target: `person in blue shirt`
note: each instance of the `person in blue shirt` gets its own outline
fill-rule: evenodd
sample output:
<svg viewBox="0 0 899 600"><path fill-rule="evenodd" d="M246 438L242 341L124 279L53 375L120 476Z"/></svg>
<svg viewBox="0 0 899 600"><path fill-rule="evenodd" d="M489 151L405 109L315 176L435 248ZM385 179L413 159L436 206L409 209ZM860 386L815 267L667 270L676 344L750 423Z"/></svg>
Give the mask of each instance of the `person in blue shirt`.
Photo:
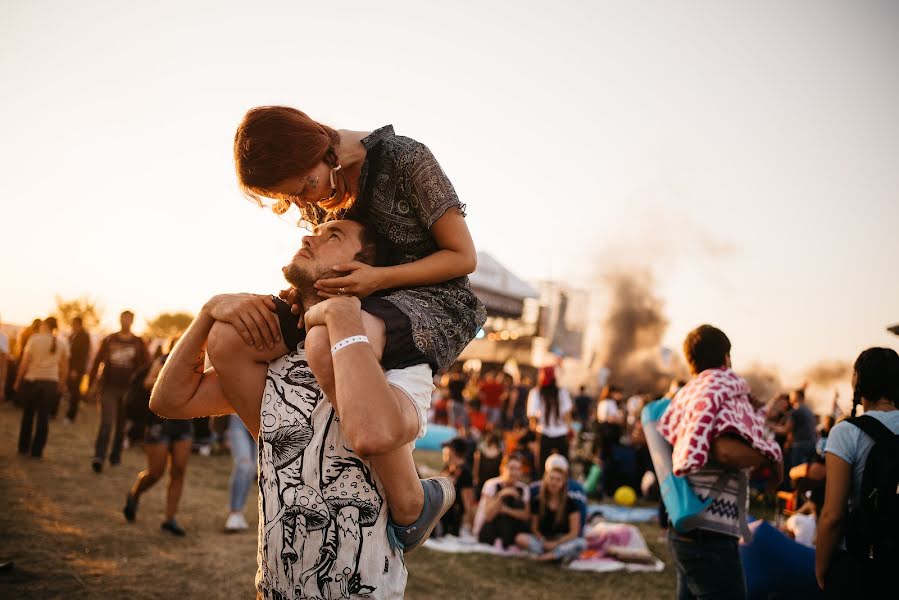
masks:
<svg viewBox="0 0 899 600"><path fill-rule="evenodd" d="M857 597L880 598L887 588L884 583L887 578L893 577L892 594L895 590L895 573L865 573L863 561L848 553L843 535L847 521L847 514L859 505L862 477L868 456L874 444L874 440L851 422L844 421L835 425L831 431L826 444L826 487L824 505L818 523L816 550L816 579L828 598ZM864 409L864 414L877 420L895 434L899 434L899 356L894 350L886 348L871 348L862 352L855 363L853 378L854 398L853 417L859 403Z"/></svg>

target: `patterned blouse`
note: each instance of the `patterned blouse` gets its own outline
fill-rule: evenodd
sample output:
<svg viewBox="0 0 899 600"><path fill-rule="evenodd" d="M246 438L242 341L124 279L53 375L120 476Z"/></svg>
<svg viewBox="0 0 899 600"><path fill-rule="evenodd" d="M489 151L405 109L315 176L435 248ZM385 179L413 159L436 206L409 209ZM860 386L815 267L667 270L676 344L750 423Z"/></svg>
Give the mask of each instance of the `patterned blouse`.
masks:
<svg viewBox="0 0 899 600"><path fill-rule="evenodd" d="M395 135L391 124L375 130L361 141L367 152L361 171L358 198L351 208L338 216L354 218L376 229L390 244L390 264L402 264L417 261L437 251L438 247L430 232L430 227L451 208L456 207L465 215L465 206L459 200L451 183L428 148L423 144L407 137ZM485 308L472 291L467 276L434 285L386 291L378 294L394 305L409 318L413 342L436 370L445 370L455 361L486 320ZM322 208L310 204L304 212L304 219L312 224L319 224L329 217Z"/></svg>

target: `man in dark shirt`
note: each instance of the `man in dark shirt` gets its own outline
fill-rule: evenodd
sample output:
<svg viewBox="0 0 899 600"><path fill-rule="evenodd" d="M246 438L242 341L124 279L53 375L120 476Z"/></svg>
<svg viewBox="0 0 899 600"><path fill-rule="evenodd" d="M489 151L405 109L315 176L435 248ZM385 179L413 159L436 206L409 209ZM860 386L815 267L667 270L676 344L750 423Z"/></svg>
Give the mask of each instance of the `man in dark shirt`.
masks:
<svg viewBox="0 0 899 600"><path fill-rule="evenodd" d="M808 407L805 402L804 390L796 389L790 393L790 403L793 409L790 415L789 429L792 433L792 444L790 450L790 468L803 464L809 461L814 453L817 439L817 418Z"/></svg>
<svg viewBox="0 0 899 600"><path fill-rule="evenodd" d="M592 400L590 396L586 392L586 386L580 386L578 395L574 399L574 403L576 419L581 425L581 431L585 431L589 421L589 415L591 410Z"/></svg>
<svg viewBox="0 0 899 600"><path fill-rule="evenodd" d="M81 400L81 382L87 370L87 364L90 352L90 338L83 325L82 317L75 317L72 322L73 330L69 337L70 356L69 369L67 380L67 386L69 394L69 405L66 415L66 423L74 423Z"/></svg>
<svg viewBox="0 0 899 600"><path fill-rule="evenodd" d="M92 390L99 380L101 419L96 441L92 468L97 474L102 471L109 445L110 433L115 425L112 447L109 457L110 465L119 464L122 446L125 414L124 397L134 373L149 362L149 354L142 340L131 332L134 315L129 310L120 314L121 330L106 337L103 341L92 365L89 381ZM103 368L102 375L98 381L98 374L101 364Z"/></svg>

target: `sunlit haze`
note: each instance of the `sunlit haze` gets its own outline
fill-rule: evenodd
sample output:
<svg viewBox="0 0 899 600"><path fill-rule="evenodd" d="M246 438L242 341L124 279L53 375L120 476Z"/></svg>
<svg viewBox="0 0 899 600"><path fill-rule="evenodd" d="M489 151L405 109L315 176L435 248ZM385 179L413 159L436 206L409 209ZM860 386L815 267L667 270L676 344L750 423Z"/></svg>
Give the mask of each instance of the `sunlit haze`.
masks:
<svg viewBox="0 0 899 600"><path fill-rule="evenodd" d="M234 129L248 107L265 104L290 104L337 128L369 130L386 124L430 146L466 205L475 243L525 280L558 279L577 287L601 286L601 274L614 265L651 267L670 323L665 343L677 348L686 331L705 321L723 328L733 340L735 365L763 362L794 373L823 358L851 360L867 345L899 346L885 328L899 320L899 4L893 2L386 2L300 3L172 2L5 2L0 30L0 100L3 256L0 266L0 314L5 323L24 324L53 310L54 295L96 297L105 309L104 325L113 329L120 309L134 309L137 329L161 311L196 311L211 294L229 291L272 291L284 286L280 268L295 253L302 231L244 199L237 189L232 156Z"/></svg>

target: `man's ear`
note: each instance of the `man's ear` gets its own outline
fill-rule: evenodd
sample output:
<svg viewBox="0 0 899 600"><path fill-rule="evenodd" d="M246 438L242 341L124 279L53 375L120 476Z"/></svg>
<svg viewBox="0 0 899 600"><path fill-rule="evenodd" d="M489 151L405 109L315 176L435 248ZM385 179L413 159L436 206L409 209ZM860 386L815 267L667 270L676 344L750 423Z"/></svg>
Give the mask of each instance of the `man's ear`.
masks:
<svg viewBox="0 0 899 600"><path fill-rule="evenodd" d="M730 369L732 368L731 357L729 353L728 352L725 356L725 364L726 368Z"/></svg>

